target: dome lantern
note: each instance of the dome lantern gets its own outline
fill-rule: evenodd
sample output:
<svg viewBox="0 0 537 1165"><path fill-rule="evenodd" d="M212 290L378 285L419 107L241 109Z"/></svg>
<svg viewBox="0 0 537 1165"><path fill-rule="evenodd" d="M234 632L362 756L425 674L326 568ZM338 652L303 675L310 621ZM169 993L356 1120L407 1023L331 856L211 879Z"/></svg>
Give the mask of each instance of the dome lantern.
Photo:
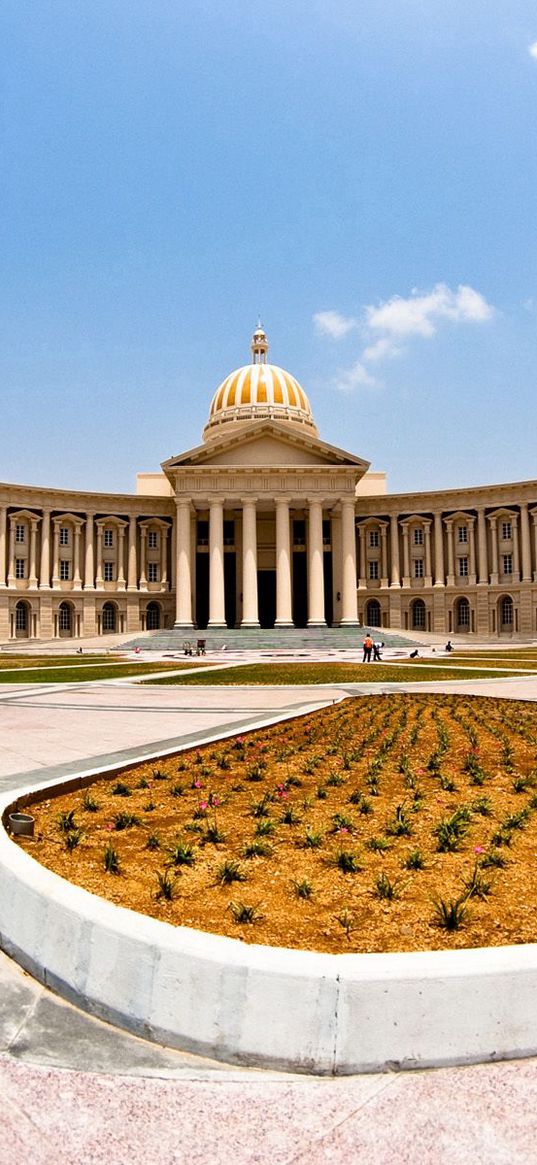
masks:
<svg viewBox="0 0 537 1165"><path fill-rule="evenodd" d="M269 347L268 339L260 319L258 319L258 324L253 334L251 344L252 360L253 364L266 364Z"/></svg>

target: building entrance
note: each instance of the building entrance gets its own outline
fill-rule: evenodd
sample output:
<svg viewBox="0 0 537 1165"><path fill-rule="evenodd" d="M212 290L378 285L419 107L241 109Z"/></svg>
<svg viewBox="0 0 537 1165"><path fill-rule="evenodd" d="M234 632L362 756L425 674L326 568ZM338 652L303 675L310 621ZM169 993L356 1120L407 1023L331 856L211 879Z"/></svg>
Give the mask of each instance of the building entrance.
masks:
<svg viewBox="0 0 537 1165"><path fill-rule="evenodd" d="M273 628L275 623L276 613L276 570L258 570L258 611L259 623L261 628Z"/></svg>

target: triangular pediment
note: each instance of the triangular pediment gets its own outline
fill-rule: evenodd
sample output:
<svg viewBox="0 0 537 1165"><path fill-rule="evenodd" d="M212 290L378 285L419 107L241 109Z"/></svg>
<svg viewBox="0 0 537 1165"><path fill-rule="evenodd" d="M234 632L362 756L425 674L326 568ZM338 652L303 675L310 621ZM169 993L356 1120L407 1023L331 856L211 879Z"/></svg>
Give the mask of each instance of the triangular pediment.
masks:
<svg viewBox="0 0 537 1165"><path fill-rule="evenodd" d="M353 467L362 475L369 467L369 462L329 444L310 434L290 427L284 422L270 421L258 422L238 427L163 463L162 468L169 475L176 468L200 466L283 467L313 467L318 466Z"/></svg>

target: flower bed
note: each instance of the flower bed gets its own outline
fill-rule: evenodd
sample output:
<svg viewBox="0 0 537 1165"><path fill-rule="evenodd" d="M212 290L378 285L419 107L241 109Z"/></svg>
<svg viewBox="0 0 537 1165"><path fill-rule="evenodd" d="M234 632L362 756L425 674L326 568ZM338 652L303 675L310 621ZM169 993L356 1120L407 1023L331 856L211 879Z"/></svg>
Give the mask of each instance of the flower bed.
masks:
<svg viewBox="0 0 537 1165"><path fill-rule="evenodd" d="M125 770L118 779L96 781L90 789L35 804L36 840L19 842L39 861L70 880L121 905L169 922L259 943L334 952L419 950L534 942L537 938L534 889L537 866L537 720L533 704L451 696L396 696L359 698L281 725Z"/></svg>

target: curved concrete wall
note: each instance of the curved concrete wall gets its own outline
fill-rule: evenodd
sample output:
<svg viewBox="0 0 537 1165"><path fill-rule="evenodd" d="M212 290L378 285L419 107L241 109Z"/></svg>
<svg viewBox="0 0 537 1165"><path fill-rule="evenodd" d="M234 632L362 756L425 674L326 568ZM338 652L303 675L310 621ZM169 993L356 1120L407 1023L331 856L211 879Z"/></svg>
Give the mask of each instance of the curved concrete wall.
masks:
<svg viewBox="0 0 537 1165"><path fill-rule="evenodd" d="M48 986L87 1010L153 1040L228 1061L325 1074L433 1066L529 1055L537 1053L537 945L461 951L339 956L258 946L169 925L121 908L68 883L41 866L0 830L0 945ZM0 802L3 815L11 806L13 794ZM19 794L16 805L27 800Z"/></svg>

